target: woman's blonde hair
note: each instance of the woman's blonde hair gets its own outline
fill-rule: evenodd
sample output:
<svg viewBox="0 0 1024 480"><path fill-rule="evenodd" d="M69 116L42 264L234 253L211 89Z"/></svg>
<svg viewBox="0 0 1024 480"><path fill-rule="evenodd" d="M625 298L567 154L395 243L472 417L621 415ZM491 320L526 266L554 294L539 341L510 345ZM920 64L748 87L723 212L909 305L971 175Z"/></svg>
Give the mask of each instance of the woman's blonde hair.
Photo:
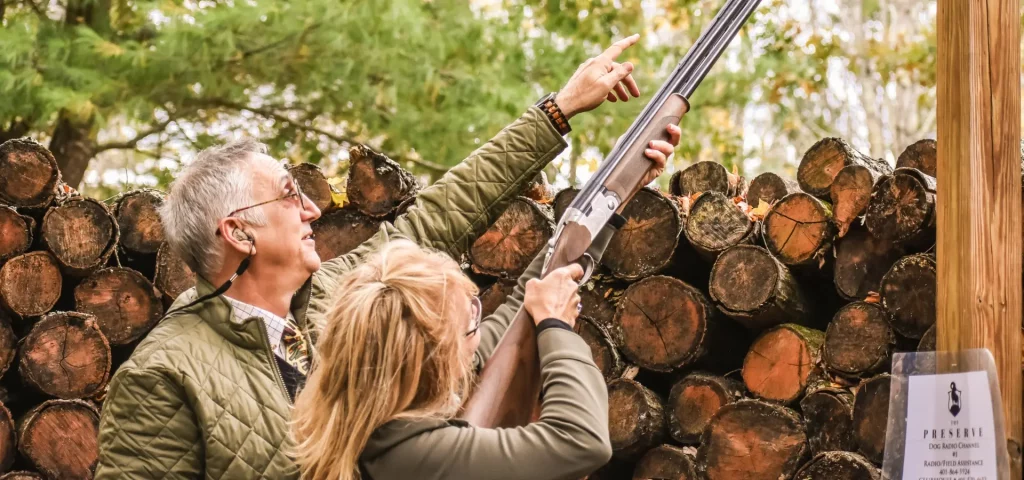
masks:
<svg viewBox="0 0 1024 480"><path fill-rule="evenodd" d="M449 317L449 299L457 299L456 292L474 296L478 289L461 271L455 261L440 253L427 251L408 241L392 241L343 278L335 294L334 303L321 330L318 346L319 358L304 388L296 399L290 428L296 444L294 455L304 478L314 480L353 480L359 478L358 460L373 431L391 419L416 417L451 418L459 408L459 399L467 392L472 370L470 359L464 358L462 342L467 326Z"/></svg>

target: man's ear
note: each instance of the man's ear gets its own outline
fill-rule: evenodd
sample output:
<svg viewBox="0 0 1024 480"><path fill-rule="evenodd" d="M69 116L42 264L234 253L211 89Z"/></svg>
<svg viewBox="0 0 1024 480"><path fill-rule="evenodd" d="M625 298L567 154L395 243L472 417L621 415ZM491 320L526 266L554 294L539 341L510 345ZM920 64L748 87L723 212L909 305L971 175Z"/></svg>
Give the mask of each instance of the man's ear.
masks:
<svg viewBox="0 0 1024 480"><path fill-rule="evenodd" d="M224 240L228 248L245 255L255 251L255 240L252 233L237 219L229 217L220 220L218 223L219 236Z"/></svg>

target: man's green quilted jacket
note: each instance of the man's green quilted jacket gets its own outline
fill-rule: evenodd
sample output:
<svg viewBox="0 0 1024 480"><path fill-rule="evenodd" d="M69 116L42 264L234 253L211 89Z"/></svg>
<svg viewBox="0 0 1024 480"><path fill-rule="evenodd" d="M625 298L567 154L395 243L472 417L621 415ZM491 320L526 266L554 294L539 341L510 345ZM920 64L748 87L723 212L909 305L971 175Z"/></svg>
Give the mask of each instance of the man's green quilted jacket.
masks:
<svg viewBox="0 0 1024 480"><path fill-rule="evenodd" d="M208 478L213 479L296 479L299 473L288 455L291 444L287 431L291 401L281 381L262 321L255 317L239 323L232 320L231 306L220 296L164 318L113 376L102 412L99 436L100 455L96 473L98 479ZM458 257L467 251L474 237L491 224L523 186L567 145L538 108L532 106L523 116L417 196L416 204L392 224L384 223L376 235L349 254L324 263L292 300L292 311L301 328L308 332L321 323L339 275L353 268L364 256L392 238L407 238ZM199 296L212 291L213 287L201 279L195 287Z"/></svg>

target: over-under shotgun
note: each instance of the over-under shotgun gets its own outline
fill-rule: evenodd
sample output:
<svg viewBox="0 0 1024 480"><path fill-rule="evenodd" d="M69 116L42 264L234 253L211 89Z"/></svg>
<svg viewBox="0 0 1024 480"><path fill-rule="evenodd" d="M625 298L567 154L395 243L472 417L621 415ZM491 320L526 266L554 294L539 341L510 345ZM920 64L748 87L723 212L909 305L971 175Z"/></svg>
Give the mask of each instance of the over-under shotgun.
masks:
<svg viewBox="0 0 1024 480"><path fill-rule="evenodd" d="M550 245L543 274L572 263L580 263L589 274L595 268L594 261L584 254L595 237L610 219L613 212L619 211L643 185L639 185L652 163L643 154L650 142L655 139L668 140L667 125L677 123L689 109L688 99L758 5L761 0L728 0L617 144L577 195L561 219ZM534 323L525 309L521 308L500 343L480 374L475 391L464 407L463 418L474 425L484 427L511 427L525 425L534 419L540 397L540 371Z"/></svg>

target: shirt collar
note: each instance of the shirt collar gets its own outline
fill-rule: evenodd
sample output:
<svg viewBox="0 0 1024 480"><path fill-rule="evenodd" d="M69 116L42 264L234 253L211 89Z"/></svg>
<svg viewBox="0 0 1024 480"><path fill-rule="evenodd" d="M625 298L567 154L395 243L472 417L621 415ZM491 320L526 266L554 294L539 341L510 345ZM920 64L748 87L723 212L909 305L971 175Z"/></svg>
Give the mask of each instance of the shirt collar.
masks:
<svg viewBox="0 0 1024 480"><path fill-rule="evenodd" d="M235 299L224 295L223 298L231 304L235 321L240 322L252 317L260 318L265 323L270 346L273 351L278 351L285 328L290 324L294 325L295 321L290 311L286 319L269 311Z"/></svg>

